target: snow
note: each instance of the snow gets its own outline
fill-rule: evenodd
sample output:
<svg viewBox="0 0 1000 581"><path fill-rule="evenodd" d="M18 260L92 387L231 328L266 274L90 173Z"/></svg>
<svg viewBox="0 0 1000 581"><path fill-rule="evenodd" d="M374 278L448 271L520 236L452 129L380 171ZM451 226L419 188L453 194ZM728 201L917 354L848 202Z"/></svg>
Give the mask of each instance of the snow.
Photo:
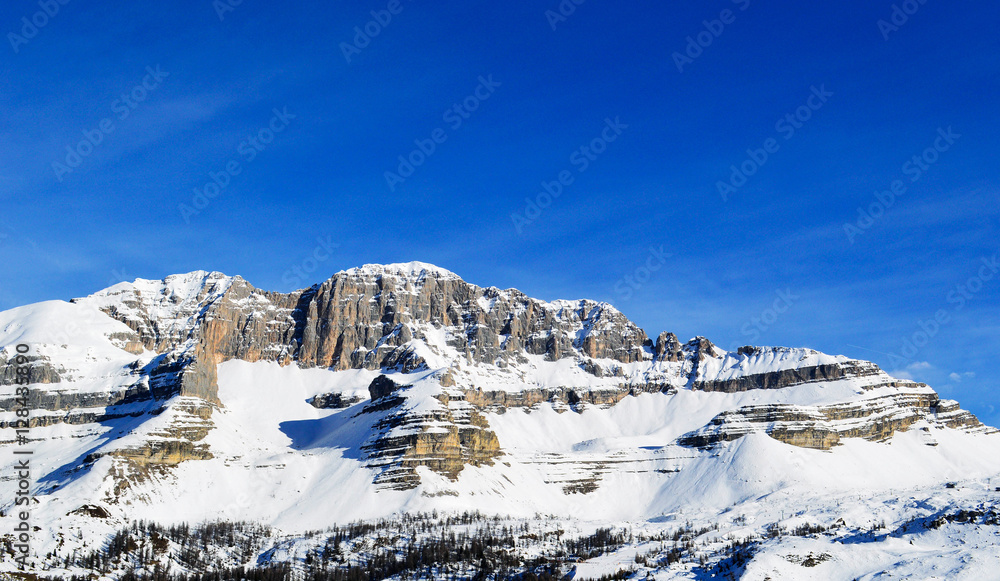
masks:
<svg viewBox="0 0 1000 581"><path fill-rule="evenodd" d="M809 367L839 363L844 363L851 360L843 356L831 356L808 349L770 348L761 348L749 355L740 355L730 352L719 358L707 358L699 364L697 380L725 380L747 375L760 374L791 368Z"/></svg>
<svg viewBox="0 0 1000 581"><path fill-rule="evenodd" d="M371 471L363 466L357 449L370 434L370 418L356 415L361 404L342 410L319 410L306 403L316 393L363 394L375 372L337 372L260 362L229 361L219 366L219 395L223 405L211 418L215 426L206 439L216 458L182 463L175 474L185 488L172 488L163 502L151 507L133 506L134 515L168 521L212 518L231 508L234 497L247 499L241 514L295 530L322 526L323 522L389 515L396 511L439 508L472 509L526 516L539 511L607 520L638 519L698 506L714 511L781 491L842 493L863 490L924 486L949 478L985 477L996 470L1000 449L996 437L936 429L937 448L926 446L917 429L898 435L888 445L851 439L831 453L788 446L761 434L751 434L709 453L682 448L672 443L678 436L709 421L722 410L753 402L793 399L816 402L839 398L852 389L848 381L826 393L814 385L761 392L730 394L685 391L629 397L611 408L588 407L580 413L559 411L551 404L487 416L506 454L491 467L467 467L455 483L426 471L421 487L403 492L373 490ZM433 396L433 374L395 375L396 382L415 385L408 396L416 413L442 405ZM561 488L570 481L596 476L600 487L589 495L565 494ZM601 463L616 466L610 470L594 469ZM325 507L320 513L310 508L315 502ZM166 414L155 419L162 424L171 421ZM160 495L163 491L151 489L142 493ZM450 491L456 496L433 496Z"/></svg>
<svg viewBox="0 0 1000 581"><path fill-rule="evenodd" d="M745 579L787 578L878 579L884 569L911 578L988 578L1000 565L996 527L953 524L862 542L862 532L884 520L891 531L915 519L998 501L989 479L1000 485L1000 435L947 428L922 420L883 443L845 437L833 450L823 451L786 445L758 431L706 450L679 446L677 438L710 424L718 414L747 406L788 405L819 418L818 407L932 393L930 387L896 383L884 373L770 389L730 393L696 391L686 386L694 361L628 363L572 357L549 361L537 354L501 366L474 362L449 344L451 330L427 324L412 326L414 339L404 346L427 362L427 368L407 374L394 370L337 370L234 360L218 364L218 397L204 441L213 458L185 461L165 473L138 480L119 498L111 473L120 466L108 453L165 439L171 428L205 422L184 410L201 401L182 397L117 406L34 413L35 417L112 413L123 417L82 424L58 423L32 429L37 522L48 530L81 531L97 539L131 518L170 523L240 518L274 525L286 537L272 555L296 555L303 530L418 511L478 511L524 519L548 513L576 530L626 523L648 531L671 530L688 521L700 526L720 524L720 531L705 534L706 546L759 533L766 525L839 524L835 534L765 539L745 572ZM125 282L75 302L49 301L0 313L0 346L8 359L22 341L55 367L64 381L32 389L93 394L115 394L139 380L129 366L147 364L156 354L124 352L121 338L135 333L98 310L113 306L133 322L154 321L163 332L187 336L208 303L219 299L238 278L198 271L157 281ZM402 491L380 488L361 448L383 429L376 424L385 414L363 412L371 382L382 373L403 386L401 410L418 417L445 412L467 419L471 405L438 396L462 392L439 385L446 372L464 389L515 393L529 389L618 390L623 385L661 385L671 389L628 396L613 406L543 404L482 412L504 451L491 465L466 466L455 481L420 466L418 487ZM724 380L788 369L856 362L806 349L759 348L747 354L719 353L697 362L698 381ZM553 301L542 306L573 322L578 334L597 329L619 314L611 306L584 301ZM579 565L576 579L608 574L635 564L635 555L657 550L651 545L634 545ZM457 276L427 263L364 265L343 273L360 276L391 274L419 282L428 275ZM344 409L317 409L308 403L314 396L333 393L358 403ZM389 436L446 429L442 421L427 421L384 429ZM648 571L657 579L698 578L692 563ZM68 513L91 502L107 506L114 516L106 522ZM0 464L4 485L10 485L14 461L8 453ZM478 306L488 312L505 291L493 291L492 298L479 297ZM583 370L585 364L596 364L608 372L600 378ZM808 556L826 555L809 570L802 564ZM56 536L40 540L40 552L53 548ZM95 454L102 457L82 469L83 459ZM0 396L12 397L14 386L4 385ZM13 421L14 412L1 412L0 421ZM2 505L9 526L10 500Z"/></svg>
<svg viewBox="0 0 1000 581"><path fill-rule="evenodd" d="M506 453L491 466L467 467L455 482L421 467L421 486L409 491L377 490L357 450L371 434L371 417L357 415L363 403L341 410L319 410L307 403L320 392L364 396L377 371L305 369L268 362L229 361L219 365L219 395L222 405L212 416L213 428L205 439L214 456L211 460L182 462L168 479L136 484L134 500L116 510L117 518L141 518L166 523L239 518L269 523L292 535L336 523L390 516L398 512L475 510L524 518L543 512L585 528L625 522L657 531L687 520L701 525L727 521L725 515L743 515L748 525L731 525L731 532L756 530L773 521L792 527L807 521L829 524L842 518L848 527L866 528L874 521L902 522L926 511L927 504L959 504L955 498L939 499L945 479L971 484L950 493L953 497L999 472L1000 445L997 436L930 427L939 446L927 447L921 424L883 444L852 439L828 452L790 446L754 433L706 452L673 445L678 436L707 422L720 411L745 405L785 401L817 405L856 396L859 382L850 380L730 394L682 390L628 397L609 409L589 406L577 414L546 403L529 410L513 409L487 418ZM948 538L949 551L932 553L936 537L930 535L914 545L898 539L850 550L826 539L783 538L768 544L748 569L749 578L793 578L805 571L787 555L831 554L812 571L834 579L860 577L916 555L927 554L933 571L972 578L1000 557L990 550L988 534L978 531ZM138 443L177 418L170 413L101 428L57 424L37 431L44 439L37 452L45 471L73 461L119 434L115 447ZM97 534L104 529L84 517L65 517L67 512L108 493L110 458L103 458L90 470L62 479L53 494L40 494L39 515L53 526L80 526ZM437 372L392 374L395 382L413 386L406 394L416 411L441 404L434 397ZM634 564L635 555L648 549L636 545L580 565L577 578L610 573ZM588 494L566 494L563 486L596 476L597 489ZM657 570L656 578L688 578L689 569ZM917 577L930 569L899 566ZM981 547L978 553L960 544L957 537Z"/></svg>
<svg viewBox="0 0 1000 581"><path fill-rule="evenodd" d="M219 272L194 271L189 273L169 276L162 280L137 279L131 283L123 282L83 298L73 299L73 303L94 311L108 311L112 309L136 328L145 330L145 335L169 340L178 345L189 340L200 317L204 315L209 305L222 297L235 281L242 281L241 277L231 277Z"/></svg>
<svg viewBox="0 0 1000 581"><path fill-rule="evenodd" d="M107 336L116 333L132 333L127 326L108 317L103 313L88 306L54 300L37 303L0 312L0 343L3 347L3 352L9 357L18 343L26 343L50 347L63 346L67 349L111 351L116 349ZM81 351L67 352L67 358L78 359Z"/></svg>
<svg viewBox="0 0 1000 581"><path fill-rule="evenodd" d="M341 271L336 274L346 274L354 276L366 276L387 274L411 278L418 278L427 274L433 274L443 278L460 278L458 275L446 269L427 263L415 261L405 263L379 264L369 264Z"/></svg>
<svg viewBox="0 0 1000 581"><path fill-rule="evenodd" d="M29 345L30 350L26 355L41 358L56 371L62 381L32 388L55 392L108 393L122 389L135 380L123 372L123 368L134 361L147 362L155 355L148 352L136 356L125 351L110 337L132 335L131 329L90 306L59 301L47 301L0 312L0 352L8 360L17 355L16 346L22 343ZM16 384L0 385L0 397L13 396ZM13 412L0 412L0 419L9 420Z"/></svg>

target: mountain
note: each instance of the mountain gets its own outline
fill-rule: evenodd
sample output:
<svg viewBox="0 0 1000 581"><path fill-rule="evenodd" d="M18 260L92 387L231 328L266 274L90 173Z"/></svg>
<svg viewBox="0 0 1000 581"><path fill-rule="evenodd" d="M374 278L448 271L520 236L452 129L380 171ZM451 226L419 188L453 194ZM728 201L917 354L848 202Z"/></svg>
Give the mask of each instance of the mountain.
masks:
<svg viewBox="0 0 1000 581"><path fill-rule="evenodd" d="M416 262L351 268L309 288L287 293L259 290L240 277L202 271L115 285L85 298L28 305L0 313L0 401L5 487L16 481L15 434L18 368L27 376L32 479L35 568L58 576L87 570L73 555L118 537L138 520L163 525L225 521L264 527L245 554L217 557L228 566L281 564L305 571L316 530L357 521L381 523L342 548L369 559L377 550L373 538L419 514L475 514L540 528L541 539L517 550L537 557L547 546L542 528L596 535L600 527L629 527L630 540L560 568L579 579L630 569L665 579L722 573L749 578L869 578L884 569L925 578L929 573L970 578L999 564L996 507L1000 481L1000 434L925 384L891 377L872 363L800 348L746 346L728 353L701 336L683 343L670 332L651 337L608 303L585 300L545 302L512 289L480 288L441 268ZM209 567L181 559L183 546L170 539L155 559L189 572ZM136 566L125 542L115 565L103 565L112 577ZM16 571L14 536L9 536L0 571ZM14 531L17 506L5 495L2 520ZM691 532L704 549L676 544Z"/></svg>

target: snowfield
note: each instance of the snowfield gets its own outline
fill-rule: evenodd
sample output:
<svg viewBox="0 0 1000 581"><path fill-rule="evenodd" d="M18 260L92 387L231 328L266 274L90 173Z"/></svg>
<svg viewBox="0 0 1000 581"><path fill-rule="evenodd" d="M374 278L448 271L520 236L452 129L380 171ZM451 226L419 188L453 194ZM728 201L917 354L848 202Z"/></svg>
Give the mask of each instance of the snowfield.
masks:
<svg viewBox="0 0 1000 581"><path fill-rule="evenodd" d="M275 528L261 548L309 546L302 533L340 523L395 517L400 514L473 511L532 522L537 514L549 515L562 527L585 535L602 526L623 527L648 535L669 534L681 526L720 528L698 537L708 555L733 540L761 536L763 540L739 578L879 579L884 570L904 579L985 579L1000 566L1000 528L996 524L950 523L932 530L911 523L962 510L997 510L1000 494L989 486L1000 485L1000 437L918 425L882 443L853 439L829 452L786 445L763 434L751 434L706 452L675 445L677 437L708 422L721 411L752 403L787 402L818 404L843 400L859 390L852 380L731 394L680 390L673 394L640 394L609 408L590 406L577 414L550 403L488 416L506 453L491 467L467 467L455 482L423 468L421 486L411 491L377 490L357 451L369 434L370 425L355 416L364 402L339 410L316 409L307 402L317 394L337 392L362 398L376 373L363 370L334 371L231 360L218 366L221 406L212 417L215 426L206 438L215 458L179 464L171 475L136 486L130 501L109 508L111 519L67 514L109 492L99 461L90 471L39 483L35 521L52 536L39 538L40 555L52 551L82 531L85 538L102 537L135 518L169 525L220 520L262 522ZM39 467L45 471L72 464L108 439L112 430L127 432L115 442L122 447L172 421L168 412L138 426L125 422L99 430L58 424L37 430ZM637 566L637 553L654 565L636 568L658 579L701 579L692 562L655 566L658 553L669 551L670 544L647 543L626 547L576 565L576 579L595 578ZM806 524L830 529L818 535L766 537L767 526L791 530ZM565 494L563 484L597 475L599 486L589 494ZM397 381L416 385L433 380L434 372L396 374ZM60 486L48 495L42 486Z"/></svg>
<svg viewBox="0 0 1000 581"><path fill-rule="evenodd" d="M424 362L419 368L341 369L301 366L288 358L212 361L217 401L176 393L166 398L137 397L183 376L182 364L198 350L197 333L214 304L243 279L200 271L165 279L120 284L75 302L49 301L0 312L0 366L9 364L18 343L30 343L38 377L58 376L58 381L33 383L28 387L50 400L31 414L32 572L55 577L99 571L103 580L168 566L175 572L196 572L201 567L289 567L288 575L308 576L320 562L344 570L409 558L447 536L464 554L403 573L382 564L388 578L472 578L489 559L576 581L617 575L638 579L1000 579L1000 433L986 426L956 423L957 403L944 400L885 439L856 437L854 430L911 416L895 402L937 397L931 387L890 377L873 365L806 349L763 348L730 353L692 340L675 360L655 360L648 344L638 362L521 353L511 361L476 362L459 347L471 330L417 323L401 348ZM431 434L445 441L456 425L474 425L495 436L498 450L482 462L466 462L454 478L425 464L414 469L419 482L410 488L377 485L382 470L369 456L374 443ZM1 579L13 571L16 472L13 381L0 382L0 487ZM861 370L829 379L796 381L786 387L729 391L697 389L697 384L836 366ZM405 280L400 292L414 292L431 277L461 282L456 274L422 263L362 266L339 274L362 279L390 274ZM547 316L574 321L578 343L617 314L611 307L578 321L579 301L539 302ZM845 434L828 449L792 445L768 434L815 425ZM249 326L276 307L256 293L240 299ZM473 406L466 394L507 402L524 393L538 396L527 404ZM399 389L375 402L369 388L382 375ZM493 297L469 300L487 313L512 292L489 289ZM137 333L152 333L172 350L158 353L136 342ZM793 418L755 420L752 411L771 407ZM716 435L728 432L708 445L683 444L691 434ZM205 534L200 560L194 558L185 538ZM197 525L231 523L223 536ZM832 419L829 410L852 405L858 409ZM578 394L614 394L593 404ZM424 455L434 460L434 443Z"/></svg>

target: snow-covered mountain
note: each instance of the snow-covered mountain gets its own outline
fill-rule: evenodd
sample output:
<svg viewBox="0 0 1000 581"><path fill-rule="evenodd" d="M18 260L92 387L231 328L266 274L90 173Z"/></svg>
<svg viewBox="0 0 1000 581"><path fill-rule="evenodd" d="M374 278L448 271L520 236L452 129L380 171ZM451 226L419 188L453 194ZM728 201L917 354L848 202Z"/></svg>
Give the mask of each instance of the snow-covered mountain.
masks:
<svg viewBox="0 0 1000 581"><path fill-rule="evenodd" d="M231 557L232 565L302 561L312 540L305 532L339 524L433 511L448 514L470 511L533 522L538 514L582 534L601 526L626 526L652 535L705 526L704 547L669 562L663 542L635 541L572 566L577 579L630 568L660 578L696 578L728 558L711 543L756 538L751 553L730 568L746 578L872 578L884 569L919 578L986 578L1000 566L996 511L1000 481L1000 434L926 385L891 377L871 363L805 349L749 346L728 353L701 336L682 343L670 332L651 338L611 305L587 300L544 302L512 289L473 286L447 270L421 263L365 266L337 273L325 282L292 293L263 292L241 278L203 271L116 285L81 299L39 303L0 312L0 432L5 490L16 488L17 345L27 345L20 367L28 366L35 566L57 575L79 569L65 555L100 543L129 522L251 521L274 529L252 557ZM17 506L4 492L4 532L14 530ZM12 548L0 563L0 570L16 570ZM807 525L808 536L772 534Z"/></svg>

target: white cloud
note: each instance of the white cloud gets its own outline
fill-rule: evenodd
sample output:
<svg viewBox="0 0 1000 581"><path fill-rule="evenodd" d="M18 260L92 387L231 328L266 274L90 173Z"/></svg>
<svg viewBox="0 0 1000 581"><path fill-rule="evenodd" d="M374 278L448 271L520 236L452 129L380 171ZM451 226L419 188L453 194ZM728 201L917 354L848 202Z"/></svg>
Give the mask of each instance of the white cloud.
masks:
<svg viewBox="0 0 1000 581"><path fill-rule="evenodd" d="M975 377L975 372L965 372L961 374L953 372L949 374L949 378L956 383L961 383L965 379L970 379Z"/></svg>
<svg viewBox="0 0 1000 581"><path fill-rule="evenodd" d="M913 381L917 381L914 376L914 372L918 372L926 370L933 369L933 365L926 361L916 361L908 365L903 369L895 370L889 373L892 376L901 379Z"/></svg>

